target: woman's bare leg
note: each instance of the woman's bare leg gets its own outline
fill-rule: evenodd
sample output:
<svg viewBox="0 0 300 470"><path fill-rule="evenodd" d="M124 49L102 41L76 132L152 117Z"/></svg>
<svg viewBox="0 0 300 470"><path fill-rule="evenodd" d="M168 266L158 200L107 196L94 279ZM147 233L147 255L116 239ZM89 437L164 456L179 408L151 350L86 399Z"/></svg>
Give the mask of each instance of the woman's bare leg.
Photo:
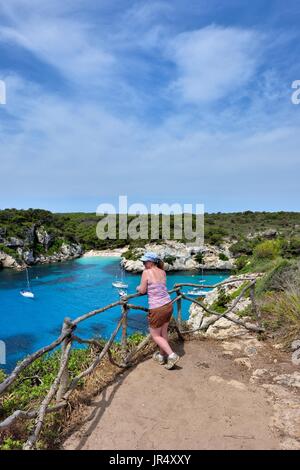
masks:
<svg viewBox="0 0 300 470"><path fill-rule="evenodd" d="M161 328L161 335L167 342L169 345L168 330L169 322L166 322ZM171 347L172 353L174 352Z"/></svg>
<svg viewBox="0 0 300 470"><path fill-rule="evenodd" d="M161 336L168 342L169 342L168 337L168 330L169 322L167 322L163 324L161 328Z"/></svg>
<svg viewBox="0 0 300 470"><path fill-rule="evenodd" d="M168 342L162 335L162 327L158 328L151 328L150 326L150 333L152 337L155 342L159 347L161 352L161 354L165 354L169 355L173 353L173 352Z"/></svg>

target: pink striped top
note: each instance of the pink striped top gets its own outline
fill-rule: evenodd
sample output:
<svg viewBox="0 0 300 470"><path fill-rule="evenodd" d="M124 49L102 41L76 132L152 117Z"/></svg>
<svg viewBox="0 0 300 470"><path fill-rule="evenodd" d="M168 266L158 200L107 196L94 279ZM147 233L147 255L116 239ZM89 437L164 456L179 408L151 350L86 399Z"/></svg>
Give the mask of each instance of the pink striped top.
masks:
<svg viewBox="0 0 300 470"><path fill-rule="evenodd" d="M164 282L149 282L148 280L148 290L147 288L148 296L149 309L160 307L170 302L171 300L170 296L168 293L166 285Z"/></svg>

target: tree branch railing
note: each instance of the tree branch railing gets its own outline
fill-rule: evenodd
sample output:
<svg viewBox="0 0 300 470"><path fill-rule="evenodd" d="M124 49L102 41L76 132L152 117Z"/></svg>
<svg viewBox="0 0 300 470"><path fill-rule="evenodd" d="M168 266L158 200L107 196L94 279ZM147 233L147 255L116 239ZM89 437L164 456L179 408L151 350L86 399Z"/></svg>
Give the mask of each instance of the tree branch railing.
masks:
<svg viewBox="0 0 300 470"><path fill-rule="evenodd" d="M38 440L47 414L56 412L66 407L71 395L77 387L79 382L94 371L105 356L112 357L111 349L118 333L121 329L121 354L123 362L119 367L129 367L134 356L149 344L151 339L150 335L146 336L135 349L128 351L128 317L130 310L139 310L143 312L149 312L148 308L130 303L129 300L145 295L138 293L122 296L119 300L99 309L84 314L73 320L65 318L60 336L56 340L23 359L0 385L0 396L4 394L15 382L23 371L36 360L60 346L61 354L58 372L47 394L42 401L38 409L29 411L17 410L0 423L0 431L9 428L19 419L35 419L34 428L23 447L24 450L34 449ZM265 331L260 324L260 314L255 299L255 286L256 280L252 277L245 277L240 279L225 281L212 285L205 285L193 283L183 283L175 284L173 289L169 290L169 294L177 294L170 302L177 304L177 318L173 318L175 331L182 341L185 334L207 329L211 325L219 319L223 317L246 328L251 331L258 332ZM94 316L118 306L121 306L121 315L117 324L104 346L95 339L83 339L73 333L80 323ZM248 282L224 313L220 313L212 310L199 299L189 297L181 288L186 287L192 287L204 289L213 289L238 282ZM101 349L93 361L87 368L71 379L69 372L69 360L73 343L92 345ZM182 330L182 299L191 302L202 308L204 312L210 316L208 322L203 326L204 314L198 328L187 330ZM252 311L258 325L254 325L229 315L245 295L248 290L252 307ZM55 398L56 404L52 403Z"/></svg>

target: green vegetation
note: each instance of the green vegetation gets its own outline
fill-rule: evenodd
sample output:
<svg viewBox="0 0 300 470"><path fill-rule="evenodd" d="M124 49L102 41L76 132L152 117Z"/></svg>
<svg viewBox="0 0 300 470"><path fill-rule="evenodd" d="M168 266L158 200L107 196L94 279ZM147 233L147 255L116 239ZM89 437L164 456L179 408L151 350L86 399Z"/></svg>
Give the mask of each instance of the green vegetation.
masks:
<svg viewBox="0 0 300 470"><path fill-rule="evenodd" d="M262 242L255 246L254 251L253 249L253 254L256 259L273 259L277 257L279 255L280 251L280 242L277 240L267 240L263 242Z"/></svg>
<svg viewBox="0 0 300 470"><path fill-rule="evenodd" d="M263 278L257 289L257 293L259 301L259 306L262 314L263 324L268 331L273 333L274 337L278 338L288 347L293 338L299 338L300 330L300 263L294 260L289 262L285 261L278 262L278 265Z"/></svg>
<svg viewBox="0 0 300 470"><path fill-rule="evenodd" d="M44 356L33 363L20 374L17 380L10 388L7 393L0 398L0 422L12 414L15 410L19 409L28 411L37 408L47 393L58 372L61 353L59 350ZM0 450L10 450L21 449L32 427L32 420L20 420L11 430L0 431ZM56 413L47 415L45 421L41 438L39 442L39 449L56 448L59 444L60 433L63 410ZM68 365L71 380L82 371L87 368L95 357L95 346L82 349L72 349ZM146 336L140 332L135 332L127 337L128 351L134 349ZM116 360L121 360L121 355L120 342L115 342L111 349L112 357ZM104 339L96 338L99 344L99 349L97 346L97 353L102 350L106 342ZM0 384L5 378L4 371L0 371ZM85 383L85 379L79 382L79 387L83 390Z"/></svg>
<svg viewBox="0 0 300 470"><path fill-rule="evenodd" d="M176 259L176 257L175 256L167 255L169 256L165 256L163 261L166 263L170 264L168 265L173 265Z"/></svg>
<svg viewBox="0 0 300 470"><path fill-rule="evenodd" d="M228 261L229 259L224 253L220 253L219 255L219 259L223 261Z"/></svg>
<svg viewBox="0 0 300 470"><path fill-rule="evenodd" d="M59 366L60 355L60 351L55 352L44 356L33 363L21 373L18 379L5 395L0 398L0 419L1 421L18 409L25 410L35 409L47 393L57 374ZM21 447L32 426L31 420L26 420L19 423L11 432L7 431L0 432L0 450L4 450L17 449ZM88 365L92 356L92 349L74 349L71 353L69 364L70 376L73 377L86 368ZM53 433L53 426L55 426L57 415L47 416L40 445L43 448L49 444L56 445L57 433ZM3 381L5 377L2 371L0 381Z"/></svg>
<svg viewBox="0 0 300 470"><path fill-rule="evenodd" d="M56 213L40 209L19 210L15 209L0 210L0 249L16 257L16 247L8 247L3 244L3 239L7 240L12 237L24 240L25 246L33 246L35 254L51 255L60 249L62 243L76 243L81 244L84 250L114 248L130 245L130 252L127 256L134 256L133 250L151 240L150 224L151 216L141 216L148 224L148 240L139 239L133 240L128 237L124 239L118 238L119 224L119 216L117 216L116 229L117 238L113 240L109 239L101 240L96 237L96 227L98 222L103 219L104 215L97 215L93 213ZM278 212L274 213L245 211L237 213L223 213L205 214L205 243L209 244L220 245L226 240L231 242L231 250L234 256L238 257L244 255L251 256L256 245L265 241L263 233L269 230L278 232L278 237L281 241L281 250L284 257L300 256L300 213L292 212ZM163 240L162 233L163 224L170 219L170 239L174 239L174 216L159 215L157 219L159 236L158 242ZM52 238L46 246L37 241L31 229L43 227ZM131 224L136 216L129 214L127 225ZM183 235L182 242L186 241Z"/></svg>
<svg viewBox="0 0 300 470"><path fill-rule="evenodd" d="M123 257L128 260L136 261L142 256L139 253L132 249L130 249L123 253Z"/></svg>
<svg viewBox="0 0 300 470"><path fill-rule="evenodd" d="M202 252L198 252L194 257L195 261L200 264L204 263L203 262L204 256Z"/></svg>
<svg viewBox="0 0 300 470"><path fill-rule="evenodd" d="M236 259L236 272L239 274L255 272L259 272L264 275L256 282L256 298L261 312L263 325L267 332L288 346L293 338L298 337L300 333L300 262L298 249L300 244L300 240L297 236L289 239L281 237L271 240L267 240L259 242L253 248L251 255L242 255ZM240 288L234 294L238 296Z"/></svg>
<svg viewBox="0 0 300 470"><path fill-rule="evenodd" d="M218 297L212 304L210 308L212 310L219 313L223 313L227 310L228 306L228 302L229 303L231 299L230 295L226 293L224 287L222 287L218 289Z"/></svg>

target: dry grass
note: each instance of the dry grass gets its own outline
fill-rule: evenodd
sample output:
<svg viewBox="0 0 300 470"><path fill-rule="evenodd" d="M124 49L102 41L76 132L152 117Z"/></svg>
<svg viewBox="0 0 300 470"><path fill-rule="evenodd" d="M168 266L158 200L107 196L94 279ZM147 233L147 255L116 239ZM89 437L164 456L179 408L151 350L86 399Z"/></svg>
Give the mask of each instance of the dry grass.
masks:
<svg viewBox="0 0 300 470"><path fill-rule="evenodd" d="M276 285L274 289L265 293L260 299L259 304L263 317L265 327L273 332L275 339L280 338L287 347L292 340L300 335L300 263L298 262L289 270L284 271L280 277L276 279Z"/></svg>

